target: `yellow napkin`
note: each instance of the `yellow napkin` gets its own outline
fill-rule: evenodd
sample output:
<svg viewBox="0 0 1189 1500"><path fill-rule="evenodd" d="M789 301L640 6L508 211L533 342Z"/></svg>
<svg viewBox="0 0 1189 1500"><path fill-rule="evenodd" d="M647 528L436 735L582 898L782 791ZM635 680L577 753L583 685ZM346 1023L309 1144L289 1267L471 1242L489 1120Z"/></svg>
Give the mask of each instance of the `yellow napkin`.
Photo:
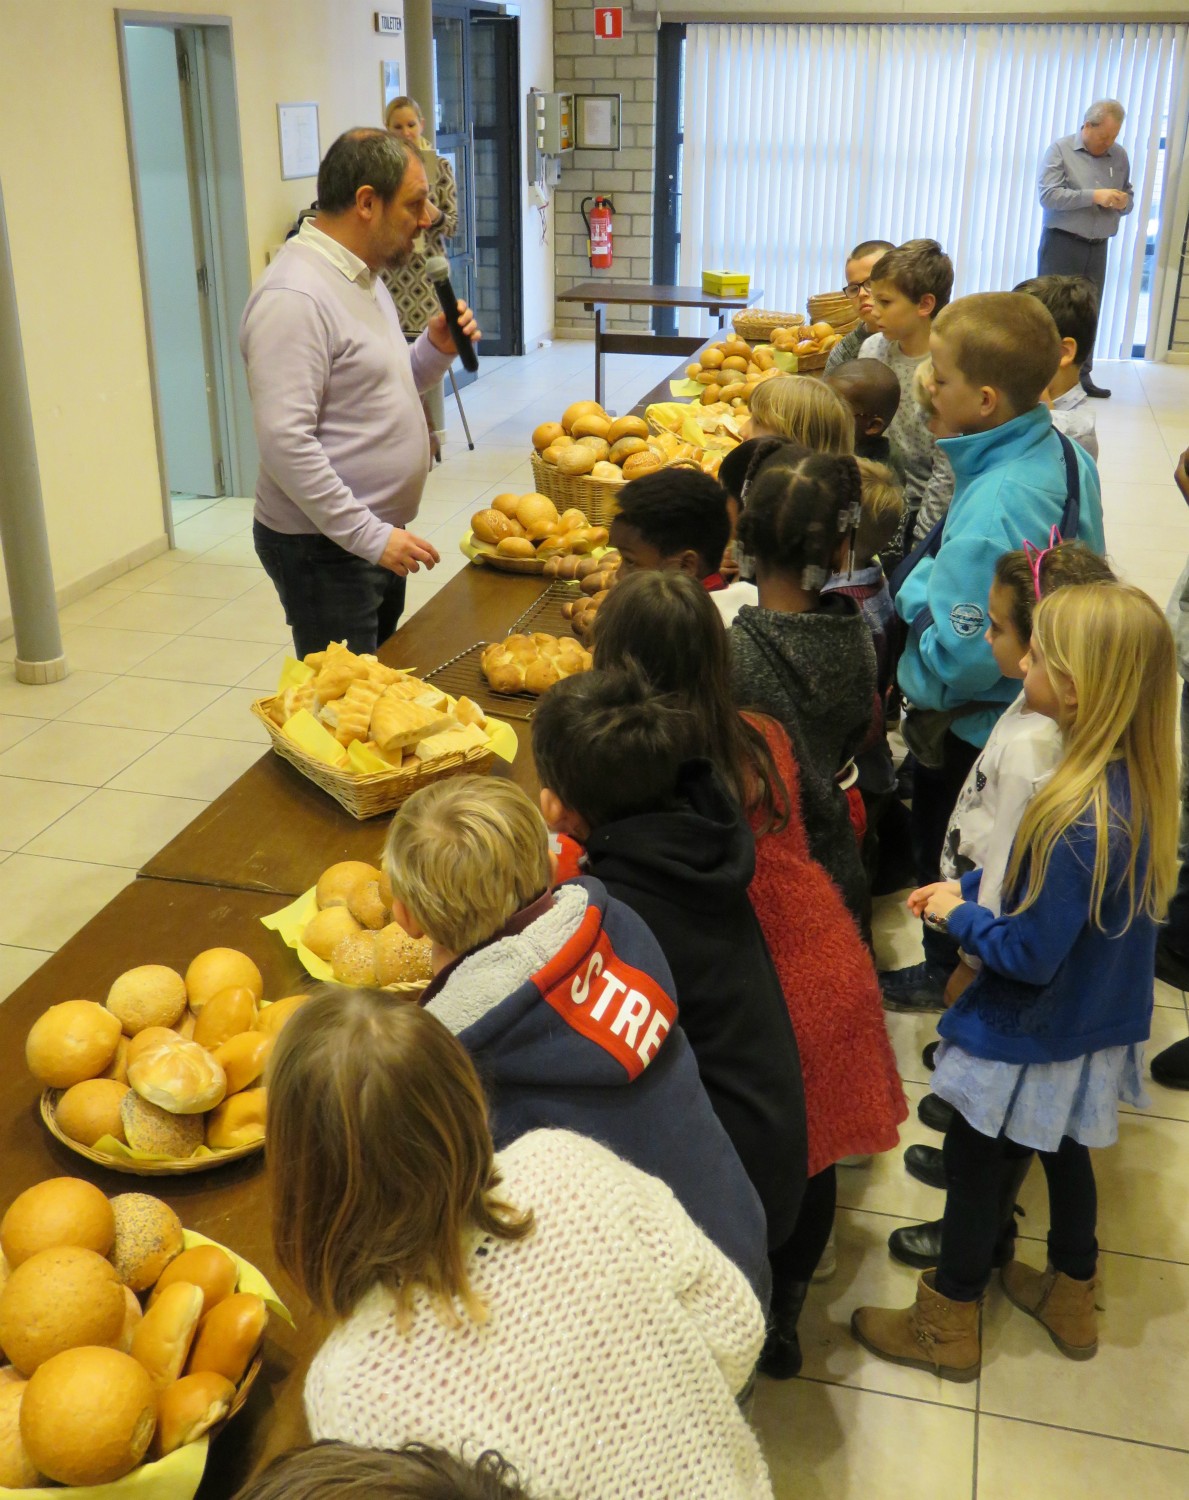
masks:
<svg viewBox="0 0 1189 1500"><path fill-rule="evenodd" d="M120 1480L98 1485L65 1488L57 1486L15 1490L0 1486L0 1500L61 1500L67 1496L74 1500L193 1500L203 1477L208 1449L208 1439L203 1437L154 1462L144 1463ZM238 1263L237 1291L260 1295L272 1312L293 1327L292 1316L262 1273L228 1247L218 1245ZM184 1230L184 1245L188 1249L201 1244L218 1244L195 1231Z"/></svg>
<svg viewBox="0 0 1189 1500"><path fill-rule="evenodd" d="M277 688L277 697L291 687L299 686L313 678L316 674L313 668L302 661L287 655L284 661Z"/></svg>
<svg viewBox="0 0 1189 1500"><path fill-rule="evenodd" d="M703 389L702 383L688 379L670 380L669 387L671 394L675 397L697 397Z"/></svg>
<svg viewBox="0 0 1189 1500"><path fill-rule="evenodd" d="M149 1152L133 1148L109 1135L103 1135L95 1141L92 1149L131 1163L142 1162L149 1163L165 1161L172 1161L177 1159L166 1154ZM204 1145L196 1149L186 1161L211 1157L217 1154Z"/></svg>
<svg viewBox="0 0 1189 1500"><path fill-rule="evenodd" d="M389 772L397 768L374 751L367 748L363 741L352 741L347 750L348 769L360 774L371 774Z"/></svg>
<svg viewBox="0 0 1189 1500"><path fill-rule="evenodd" d="M308 924L317 913L316 888L310 888L285 907L260 919L265 927L278 933L288 947L294 949L304 968L314 977L323 981L333 981L334 975L331 965L317 956L301 942L301 936Z"/></svg>
<svg viewBox="0 0 1189 1500"><path fill-rule="evenodd" d="M773 362L776 367L786 373L797 373L799 366L798 357L791 351L774 350L773 357Z"/></svg>
<svg viewBox="0 0 1189 1500"><path fill-rule="evenodd" d="M327 729L306 709L302 709L288 719L282 728L282 734L309 755L333 767L342 768L346 762L346 753L344 748Z"/></svg>
<svg viewBox="0 0 1189 1500"><path fill-rule="evenodd" d="M485 720L489 746L496 756L510 764L515 760L519 747L519 742L512 726L506 722L489 717Z"/></svg>

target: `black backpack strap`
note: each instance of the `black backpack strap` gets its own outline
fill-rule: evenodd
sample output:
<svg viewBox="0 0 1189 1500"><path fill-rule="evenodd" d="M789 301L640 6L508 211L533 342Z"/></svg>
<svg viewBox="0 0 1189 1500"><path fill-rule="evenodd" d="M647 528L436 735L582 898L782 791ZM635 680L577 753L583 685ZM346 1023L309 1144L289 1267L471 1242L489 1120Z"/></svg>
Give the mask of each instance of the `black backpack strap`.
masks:
<svg viewBox="0 0 1189 1500"><path fill-rule="evenodd" d="M1076 539L1080 522L1081 487L1080 472L1074 445L1066 434L1054 428L1062 447L1066 474L1066 498L1060 522L1060 534L1063 540L1070 541Z"/></svg>
<svg viewBox="0 0 1189 1500"><path fill-rule="evenodd" d="M940 548L946 516L942 515L926 535L903 560L894 571L889 581L889 590L894 599L904 582L923 558L936 556Z"/></svg>

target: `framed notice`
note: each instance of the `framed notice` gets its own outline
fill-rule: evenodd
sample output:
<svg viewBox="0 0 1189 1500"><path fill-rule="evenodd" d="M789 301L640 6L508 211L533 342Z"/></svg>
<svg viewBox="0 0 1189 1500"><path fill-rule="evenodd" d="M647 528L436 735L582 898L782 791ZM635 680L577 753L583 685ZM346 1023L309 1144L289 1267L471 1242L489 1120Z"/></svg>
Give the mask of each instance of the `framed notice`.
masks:
<svg viewBox="0 0 1189 1500"><path fill-rule="evenodd" d="M400 62L394 61L382 61L380 65L382 86L382 115L386 113L388 106L393 99L402 95Z"/></svg>
<svg viewBox="0 0 1189 1500"><path fill-rule="evenodd" d="M277 104L282 181L317 176L320 162L318 107L315 102Z"/></svg>
<svg viewBox="0 0 1189 1500"><path fill-rule="evenodd" d="M619 150L621 137L620 125L621 109L621 94L577 94L575 98L576 132L576 147L580 150Z"/></svg>

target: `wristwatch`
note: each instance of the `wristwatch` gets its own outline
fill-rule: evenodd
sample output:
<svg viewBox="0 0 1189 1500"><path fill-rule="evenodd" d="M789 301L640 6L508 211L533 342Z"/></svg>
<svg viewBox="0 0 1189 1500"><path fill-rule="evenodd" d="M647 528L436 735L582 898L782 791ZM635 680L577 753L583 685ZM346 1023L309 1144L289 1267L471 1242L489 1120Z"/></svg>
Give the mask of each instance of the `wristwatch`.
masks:
<svg viewBox="0 0 1189 1500"><path fill-rule="evenodd" d="M924 923L934 930L943 933L948 932L948 922L947 918L933 914L926 913L923 918Z"/></svg>

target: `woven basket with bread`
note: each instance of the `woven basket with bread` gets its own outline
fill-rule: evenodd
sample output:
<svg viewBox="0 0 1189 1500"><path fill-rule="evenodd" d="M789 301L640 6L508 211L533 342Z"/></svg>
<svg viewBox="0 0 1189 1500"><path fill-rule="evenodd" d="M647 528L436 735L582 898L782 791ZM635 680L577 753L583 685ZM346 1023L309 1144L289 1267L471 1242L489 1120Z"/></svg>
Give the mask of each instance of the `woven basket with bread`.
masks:
<svg viewBox="0 0 1189 1500"><path fill-rule="evenodd" d="M507 493L496 496L489 507L475 513L471 519L471 529L463 544L463 550L474 562L509 572L544 574L548 560L568 556L586 556L606 546L609 534L606 527L592 525L587 515L575 507L559 512L554 502L543 494L532 492L522 495Z"/></svg>
<svg viewBox="0 0 1189 1500"><path fill-rule="evenodd" d="M163 1201L138 1191L111 1198L81 1178L59 1177L37 1183L13 1199L0 1222L0 1240L7 1276L0 1289L0 1350L9 1363L0 1368L0 1490L59 1494L156 1495L192 1500L202 1480L209 1438L239 1411L261 1366L260 1350L271 1313L293 1321L260 1271L224 1247L184 1228L176 1213Z"/></svg>
<svg viewBox="0 0 1189 1500"><path fill-rule="evenodd" d="M140 965L116 977L103 1003L77 998L50 1006L35 1022L26 1039L26 1065L44 1089L40 1112L49 1132L75 1153L111 1170L137 1175L172 1175L205 1171L260 1151L264 1144L266 1095L262 1076L278 1032L305 996L291 996L268 1004L260 971L252 959L235 949L214 947L197 955L183 974L161 963Z"/></svg>
<svg viewBox="0 0 1189 1500"><path fill-rule="evenodd" d="M653 445L646 421L633 415L614 418L595 401L578 401L567 407L560 421L540 423L532 435L533 448L532 467L535 487L562 509L576 508L586 513L595 525L609 525L617 511L617 495L622 483L665 466L667 456Z"/></svg>

